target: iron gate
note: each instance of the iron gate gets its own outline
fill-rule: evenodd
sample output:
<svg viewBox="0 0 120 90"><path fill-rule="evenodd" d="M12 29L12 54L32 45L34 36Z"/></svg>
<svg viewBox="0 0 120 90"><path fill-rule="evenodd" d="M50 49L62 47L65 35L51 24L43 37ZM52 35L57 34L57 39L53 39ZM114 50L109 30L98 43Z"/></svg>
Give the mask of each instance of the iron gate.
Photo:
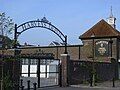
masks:
<svg viewBox="0 0 120 90"><path fill-rule="evenodd" d="M55 85L59 85L59 70L60 60L56 59L57 60L53 59L52 60L46 59L48 60L42 59L40 65L40 87L51 86Z"/></svg>
<svg viewBox="0 0 120 90"><path fill-rule="evenodd" d="M28 81L30 81L30 88L33 88L33 83L37 83L37 86L38 88L43 87L50 86L59 85L59 72L60 68L59 70L60 60L58 59L32 59L24 58L23 60L22 58L22 63L21 68L22 72L21 70L21 75L20 79L24 80L23 81L23 84L24 88L27 88L28 85ZM38 66L39 65L41 66Z"/></svg>

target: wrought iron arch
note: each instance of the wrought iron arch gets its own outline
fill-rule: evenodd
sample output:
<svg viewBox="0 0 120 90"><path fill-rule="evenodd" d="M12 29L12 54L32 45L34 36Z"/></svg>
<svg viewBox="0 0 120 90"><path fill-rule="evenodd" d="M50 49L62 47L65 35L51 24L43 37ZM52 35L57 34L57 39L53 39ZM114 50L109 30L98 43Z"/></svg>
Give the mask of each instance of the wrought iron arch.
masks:
<svg viewBox="0 0 120 90"><path fill-rule="evenodd" d="M45 28L53 32L54 33L61 39L65 46L65 52L67 55L67 36L62 33L58 28L51 24L51 22L49 22L44 16L43 19L39 20L38 18L38 20L30 21L24 23L18 26L17 25L16 23L15 26L15 30L14 39L15 41L14 48L17 48L17 40L20 34L23 33L23 32L28 30L29 29L38 27Z"/></svg>

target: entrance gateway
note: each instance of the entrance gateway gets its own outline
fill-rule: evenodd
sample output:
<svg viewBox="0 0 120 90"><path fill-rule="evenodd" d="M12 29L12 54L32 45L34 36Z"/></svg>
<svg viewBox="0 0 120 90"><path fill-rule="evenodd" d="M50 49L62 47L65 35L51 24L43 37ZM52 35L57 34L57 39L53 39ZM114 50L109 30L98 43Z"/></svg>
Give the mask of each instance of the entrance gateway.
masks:
<svg viewBox="0 0 120 90"><path fill-rule="evenodd" d="M24 88L27 88L27 83L29 79L30 81L30 87L33 88L33 83L37 83L38 88L48 86L59 85L59 70L60 60L56 59L54 59L54 57L52 53L43 53L47 55L43 55L45 56L41 55L44 54L40 52L35 54L37 54L37 57L34 57L34 55L28 55L27 57L25 56L26 57L21 57L22 61L21 67L22 67L21 75L20 79L24 80L22 81L23 83Z"/></svg>
<svg viewBox="0 0 120 90"><path fill-rule="evenodd" d="M17 25L16 23L15 26L15 30L14 39L15 41L14 48L17 48L17 40L20 34L21 34L25 31L30 30L28 29L39 27L47 29L53 32L54 33L61 39L65 46L65 52L63 53L67 54L67 36L63 34L60 30L53 25L52 26L51 22L49 22L44 16L42 20L41 18L41 22L38 18L38 20L30 21L24 23L18 26Z"/></svg>
<svg viewBox="0 0 120 90"><path fill-rule="evenodd" d="M34 55L24 55L26 56L22 55L25 56L20 58L22 58L22 62L21 66L22 68L21 75L21 79L23 79L23 85L24 85L26 89L27 87L27 80L31 80L31 83L29 84L35 83L33 82L37 82L38 89L40 87L56 85L60 84L59 83L59 70L60 60L55 60L52 54L53 53L45 53L41 52L41 49L40 52L39 52L35 54L34 52ZM17 40L20 34L24 33L23 32L28 30L29 29L39 27L47 29L55 33L63 42L65 47L65 52L63 53L67 54L67 36L63 34L60 30L53 25L44 17L42 17L44 18L40 20L38 19L39 20L29 21L24 23L18 26L17 25L16 23L15 26L15 31L14 38L15 42L14 46L15 50L15 55L17 55L17 48L19 49L21 49L17 47ZM44 58L43 55L41 58L41 54L42 55L44 54ZM29 85L31 86L33 85Z"/></svg>

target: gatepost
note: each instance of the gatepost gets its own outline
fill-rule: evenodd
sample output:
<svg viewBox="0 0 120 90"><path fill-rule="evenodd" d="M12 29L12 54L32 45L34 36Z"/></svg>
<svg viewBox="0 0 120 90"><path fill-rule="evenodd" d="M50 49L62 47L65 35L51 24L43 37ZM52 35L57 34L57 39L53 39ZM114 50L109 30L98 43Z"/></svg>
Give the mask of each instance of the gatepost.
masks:
<svg viewBox="0 0 120 90"><path fill-rule="evenodd" d="M61 85L62 87L66 87L69 86L69 66L70 56L67 54L61 54Z"/></svg>

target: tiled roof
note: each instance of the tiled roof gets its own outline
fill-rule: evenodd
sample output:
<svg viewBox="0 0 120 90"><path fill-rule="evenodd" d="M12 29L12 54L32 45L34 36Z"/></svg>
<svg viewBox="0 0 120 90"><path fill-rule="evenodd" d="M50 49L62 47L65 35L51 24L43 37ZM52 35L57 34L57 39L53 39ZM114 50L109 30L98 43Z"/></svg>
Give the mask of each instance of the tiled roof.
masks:
<svg viewBox="0 0 120 90"><path fill-rule="evenodd" d="M93 34L95 37L107 37L116 36L120 36L120 32L107 23L106 21L102 19L101 21L100 21L95 25L83 34L78 38L82 39L87 38L91 38Z"/></svg>

